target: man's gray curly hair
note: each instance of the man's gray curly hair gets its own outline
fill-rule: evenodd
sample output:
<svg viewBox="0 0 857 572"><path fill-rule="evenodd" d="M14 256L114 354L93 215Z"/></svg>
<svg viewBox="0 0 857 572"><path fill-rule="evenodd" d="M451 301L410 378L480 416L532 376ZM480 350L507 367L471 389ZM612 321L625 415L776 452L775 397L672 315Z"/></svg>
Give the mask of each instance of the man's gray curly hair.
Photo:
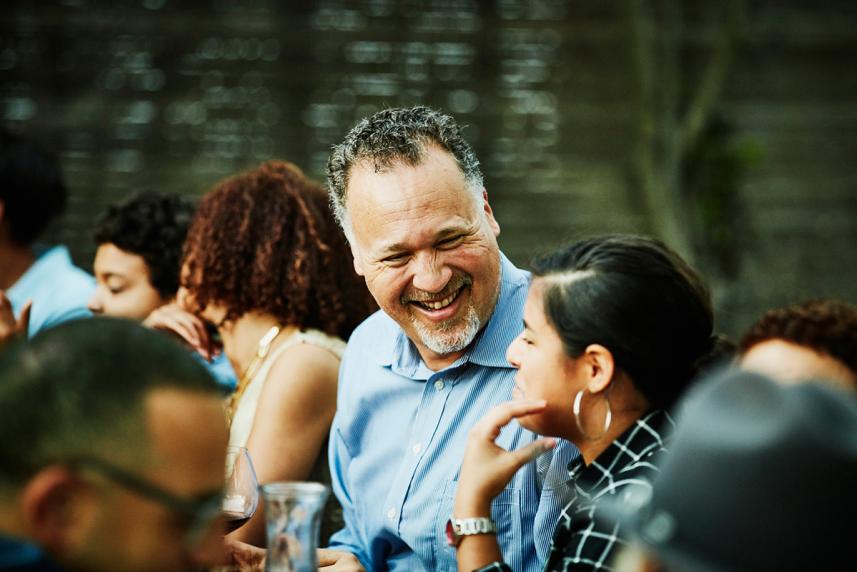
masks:
<svg viewBox="0 0 857 572"><path fill-rule="evenodd" d="M462 137L460 128L451 116L423 106L408 108L396 108L383 110L358 122L345 137L342 143L334 146L328 161L327 178L332 209L336 218L349 240L353 239L346 207L346 190L350 169L359 162L366 160L371 161L376 173L383 173L397 163L415 166L420 164L428 146L437 145L452 154L459 166L470 189L480 201L482 197L483 177L478 160L469 144Z"/></svg>

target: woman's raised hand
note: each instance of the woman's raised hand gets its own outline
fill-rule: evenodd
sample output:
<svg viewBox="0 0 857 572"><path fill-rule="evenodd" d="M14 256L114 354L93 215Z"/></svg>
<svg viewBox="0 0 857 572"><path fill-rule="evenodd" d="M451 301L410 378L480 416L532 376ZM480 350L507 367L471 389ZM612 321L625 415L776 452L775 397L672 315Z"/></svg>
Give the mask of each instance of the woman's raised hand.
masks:
<svg viewBox="0 0 857 572"><path fill-rule="evenodd" d="M490 517L490 506L492 499L500 493L512 478L516 471L528 462L555 446L556 442L555 438L541 438L515 451L507 451L497 445L495 441L500 434L502 428L515 418L542 412L546 406L546 401L511 401L499 405L494 408L470 430L460 473L455 499L454 514L457 518Z"/></svg>
<svg viewBox="0 0 857 572"><path fill-rule="evenodd" d="M210 336L203 320L183 308L177 303L170 303L155 309L143 322L144 326L169 332L175 335L205 358L210 361L219 350L215 345Z"/></svg>

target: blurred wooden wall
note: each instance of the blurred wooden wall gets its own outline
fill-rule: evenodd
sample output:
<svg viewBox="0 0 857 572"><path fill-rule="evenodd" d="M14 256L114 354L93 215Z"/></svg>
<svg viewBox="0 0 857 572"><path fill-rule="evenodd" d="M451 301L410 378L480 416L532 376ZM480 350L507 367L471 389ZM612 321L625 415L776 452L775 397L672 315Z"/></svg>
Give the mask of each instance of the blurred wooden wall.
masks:
<svg viewBox="0 0 857 572"><path fill-rule="evenodd" d="M105 206L143 187L199 196L220 178L271 157L288 158L321 180L328 151L355 120L382 107L424 103L447 110L459 119L482 161L491 201L502 227L501 247L522 266L536 252L585 234L608 232L635 232L659 235L691 258L713 283L720 329L735 335L767 307L825 294L857 302L857 73L857 4L846 1L667 1L528 0L340 1L213 0L193 2L163 0L34 2L7 1L0 29L0 116L6 126L33 135L60 154L72 194L70 211L51 237L70 244L78 262L88 268L94 248L90 238L92 223Z"/></svg>

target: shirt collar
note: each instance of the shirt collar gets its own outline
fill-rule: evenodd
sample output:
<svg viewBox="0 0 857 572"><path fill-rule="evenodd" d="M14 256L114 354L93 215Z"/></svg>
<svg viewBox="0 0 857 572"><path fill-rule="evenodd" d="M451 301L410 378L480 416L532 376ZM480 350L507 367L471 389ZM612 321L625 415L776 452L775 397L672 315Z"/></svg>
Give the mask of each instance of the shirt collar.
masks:
<svg viewBox="0 0 857 572"><path fill-rule="evenodd" d="M663 448L671 436L674 428L674 422L669 414L663 410L652 410L638 419L618 437L588 466L584 464L582 455L569 463L569 473L574 486L592 496L611 482L613 477L630 464L636 462L641 458L647 456L647 451L654 453Z"/></svg>
<svg viewBox="0 0 857 572"><path fill-rule="evenodd" d="M468 362L487 367L508 368L512 367L505 359L506 350L522 329L523 310L530 279L529 272L516 268L501 251L500 255L500 292L497 303L487 324L479 333L468 351L446 369L456 368ZM425 365L416 347L399 326L395 325L394 333L381 339L377 347L377 360L380 366L390 367L394 372L416 380L425 380L435 373Z"/></svg>

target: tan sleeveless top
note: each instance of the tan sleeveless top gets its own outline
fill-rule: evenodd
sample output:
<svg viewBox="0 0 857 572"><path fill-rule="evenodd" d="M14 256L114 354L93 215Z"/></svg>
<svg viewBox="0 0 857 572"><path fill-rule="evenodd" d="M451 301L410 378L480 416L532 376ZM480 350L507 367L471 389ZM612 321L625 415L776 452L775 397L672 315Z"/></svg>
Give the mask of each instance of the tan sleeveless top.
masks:
<svg viewBox="0 0 857 572"><path fill-rule="evenodd" d="M308 343L329 351L341 360L346 344L341 339L330 336L318 330L310 329L305 331L296 331L284 342L268 355L261 367L249 383L237 406L230 430L229 446L246 446L252 427L261 394L270 370L280 355L288 349L302 343ZM327 546L330 535L344 526L341 508L334 495L330 494L323 513L319 542L321 546ZM325 440L310 475L307 480L332 485L327 458L327 441Z"/></svg>
<svg viewBox="0 0 857 572"><path fill-rule="evenodd" d="M330 336L320 331L311 329L304 331L295 331L268 356L256 374L249 383L236 408L230 431L229 446L246 446L251 432L260 397L272 366L283 353L290 348L302 343L308 343L329 351L341 360L346 345L341 339Z"/></svg>

